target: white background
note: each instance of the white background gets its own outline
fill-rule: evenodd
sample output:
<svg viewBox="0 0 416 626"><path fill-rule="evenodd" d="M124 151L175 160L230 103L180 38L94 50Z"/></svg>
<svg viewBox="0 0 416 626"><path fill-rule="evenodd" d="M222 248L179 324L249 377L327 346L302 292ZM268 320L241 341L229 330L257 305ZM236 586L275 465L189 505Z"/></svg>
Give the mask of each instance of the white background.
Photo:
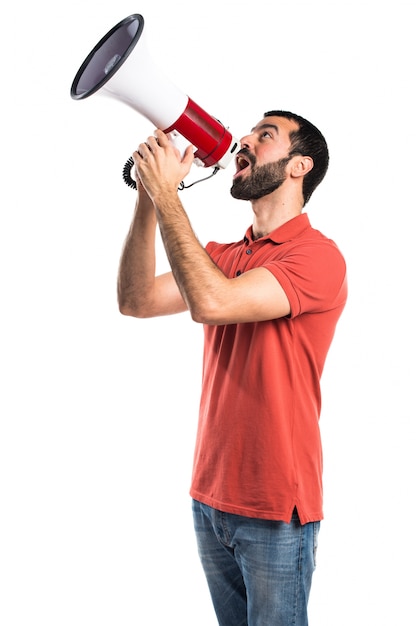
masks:
<svg viewBox="0 0 416 626"><path fill-rule="evenodd" d="M324 132L331 150L330 172L306 208L313 225L338 242L348 262L350 295L324 371L322 425L325 460L325 513L310 604L310 626L385 626L414 623L413 541L415 372L413 212L415 174L414 21L411 2L265 1L132 1L84 0L66 4L43 1L10 4L3 16L0 43L2 66L0 252L1 256L0 619L2 626L212 625L216 623L196 553L188 493L199 397L202 329L184 314L175 318L140 321L120 316L116 300L116 278L121 249L131 218L135 194L121 181L122 166L138 144L154 131L149 121L118 102L95 96L77 103L68 94L75 73L89 51L112 26L131 13L142 13L152 58L177 85L239 137L261 119L264 111L284 107L308 118ZM181 193L200 242L239 240L251 221L250 205L229 197L233 164L215 178ZM160 270L168 267L159 243Z"/></svg>

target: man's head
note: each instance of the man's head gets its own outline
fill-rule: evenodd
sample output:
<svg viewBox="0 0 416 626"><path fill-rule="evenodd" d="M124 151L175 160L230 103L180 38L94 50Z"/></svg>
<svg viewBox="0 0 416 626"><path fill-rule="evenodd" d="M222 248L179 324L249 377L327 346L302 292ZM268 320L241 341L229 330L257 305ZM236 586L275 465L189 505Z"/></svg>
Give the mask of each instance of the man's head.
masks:
<svg viewBox="0 0 416 626"><path fill-rule="evenodd" d="M271 193L280 187L288 176L288 164L293 175L302 178L303 204L307 203L315 189L323 179L328 168L329 160L327 144L321 132L312 124L305 119L291 112L279 110L265 112L263 119L252 129L251 134L242 138L240 151L237 156L237 170L231 190L232 196L239 199L255 200Z"/></svg>

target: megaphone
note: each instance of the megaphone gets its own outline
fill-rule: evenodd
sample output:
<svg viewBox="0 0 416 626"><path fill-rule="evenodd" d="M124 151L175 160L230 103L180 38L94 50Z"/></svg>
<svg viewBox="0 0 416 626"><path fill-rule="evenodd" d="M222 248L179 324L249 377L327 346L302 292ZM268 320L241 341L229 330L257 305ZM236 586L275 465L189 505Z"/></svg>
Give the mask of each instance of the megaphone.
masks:
<svg viewBox="0 0 416 626"><path fill-rule="evenodd" d="M133 108L170 136L174 142L178 134L195 147L194 157L196 164L206 167L213 167L215 172L226 167L239 147L239 143L222 123L210 115L166 77L150 58L144 39L144 17L139 14L132 14L121 21L108 32L96 45L85 59L75 76L71 88L71 97L75 100L82 100L96 93L114 98ZM133 162L130 158L123 171L124 180L129 186L136 187L135 183L129 174Z"/></svg>

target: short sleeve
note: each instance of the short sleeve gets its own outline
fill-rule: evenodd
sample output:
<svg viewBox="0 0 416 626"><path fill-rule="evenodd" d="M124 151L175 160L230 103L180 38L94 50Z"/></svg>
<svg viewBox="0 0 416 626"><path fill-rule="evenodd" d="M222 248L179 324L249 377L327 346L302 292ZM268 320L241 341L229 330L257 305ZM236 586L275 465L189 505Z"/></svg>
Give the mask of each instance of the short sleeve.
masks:
<svg viewBox="0 0 416 626"><path fill-rule="evenodd" d="M281 259L277 259L268 263L264 266L274 275L281 285L289 300L291 308L291 317L310 312L318 313L329 310L344 304L346 300L347 285L346 280L346 266L345 261L338 247L330 240L321 240L304 242L287 251Z"/></svg>

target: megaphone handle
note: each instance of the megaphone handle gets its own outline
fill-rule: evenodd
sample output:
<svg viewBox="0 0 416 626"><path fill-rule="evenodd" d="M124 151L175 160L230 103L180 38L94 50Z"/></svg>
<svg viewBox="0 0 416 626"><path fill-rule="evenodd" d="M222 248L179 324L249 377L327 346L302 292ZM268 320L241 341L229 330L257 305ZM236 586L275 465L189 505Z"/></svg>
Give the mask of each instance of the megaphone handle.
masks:
<svg viewBox="0 0 416 626"><path fill-rule="evenodd" d="M137 190L137 184L136 180L131 177L131 171L134 165L134 161L132 157L129 157L125 164L123 168L123 172L122 173L124 182L132 189ZM179 186L178 191L185 188L183 181Z"/></svg>
<svg viewBox="0 0 416 626"><path fill-rule="evenodd" d="M123 168L123 179L126 184L131 188L137 190L137 185L136 181L131 175L131 171L134 166L134 161L132 157L129 157L125 164ZM186 141L187 140L174 130L168 134L169 139L179 151L183 156L186 146L190 144ZM198 165L197 159L194 160ZM200 165L204 165L202 161Z"/></svg>
<svg viewBox="0 0 416 626"><path fill-rule="evenodd" d="M133 179L131 175L131 171L134 165L134 161L132 157L129 157L125 164L123 168L123 179L126 184L131 188L137 190L137 182ZM208 176L198 180L186 186L182 180L178 188L178 191L189 188L198 183L207 180L215 175L219 171L220 167L214 167L212 173Z"/></svg>

